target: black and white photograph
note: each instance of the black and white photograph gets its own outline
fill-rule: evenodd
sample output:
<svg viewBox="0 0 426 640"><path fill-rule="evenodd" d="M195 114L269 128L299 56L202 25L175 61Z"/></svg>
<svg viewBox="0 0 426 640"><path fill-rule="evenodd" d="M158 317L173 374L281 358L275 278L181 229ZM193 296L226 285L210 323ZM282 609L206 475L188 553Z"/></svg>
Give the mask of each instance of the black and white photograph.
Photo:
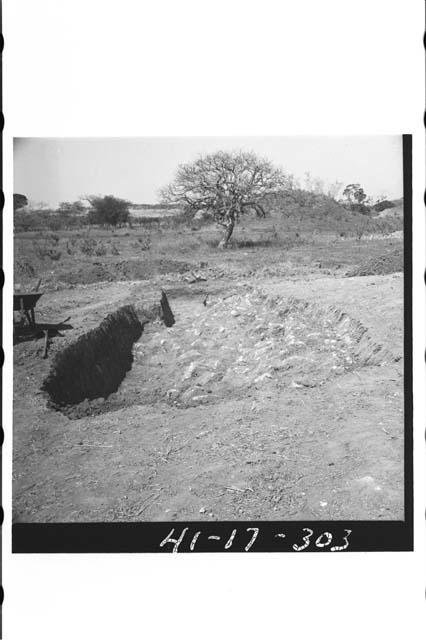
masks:
<svg viewBox="0 0 426 640"><path fill-rule="evenodd" d="M132 0L4 0L2 7L2 269L2 499L1 636L9 639L146 638L195 640L281 638L300 640L419 639L424 635L425 384L424 21L424 4L399 0L322 0L218 0L214 3Z"/></svg>
<svg viewBox="0 0 426 640"><path fill-rule="evenodd" d="M283 521L404 521L404 166L402 135L374 136L79 138L14 138L14 378L13 523Z"/></svg>

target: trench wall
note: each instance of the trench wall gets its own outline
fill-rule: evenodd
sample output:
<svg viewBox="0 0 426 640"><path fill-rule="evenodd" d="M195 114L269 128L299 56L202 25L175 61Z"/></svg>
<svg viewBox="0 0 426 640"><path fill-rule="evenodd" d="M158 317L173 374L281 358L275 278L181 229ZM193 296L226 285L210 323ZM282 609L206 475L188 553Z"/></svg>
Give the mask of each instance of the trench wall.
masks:
<svg viewBox="0 0 426 640"><path fill-rule="evenodd" d="M41 389L47 393L51 404L58 408L68 405L79 403L86 399L104 398L116 391L132 365L133 360L132 349L133 344L139 339L143 331L143 326L140 321L133 306L128 305L120 308L106 317L99 326L82 335L74 342L70 344L55 356L49 373L43 382Z"/></svg>

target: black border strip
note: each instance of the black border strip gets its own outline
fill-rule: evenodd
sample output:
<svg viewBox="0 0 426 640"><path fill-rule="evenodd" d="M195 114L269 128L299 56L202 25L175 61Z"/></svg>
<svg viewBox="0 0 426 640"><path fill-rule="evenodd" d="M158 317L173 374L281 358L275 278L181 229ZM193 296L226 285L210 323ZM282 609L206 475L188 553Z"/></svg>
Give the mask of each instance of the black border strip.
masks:
<svg viewBox="0 0 426 640"><path fill-rule="evenodd" d="M145 553L178 551L191 553L202 552L266 552L295 552L293 545L304 546L304 535L308 538L309 545L299 552L329 552L333 546L345 546L345 535L348 546L341 551L412 551L412 529L409 524L401 521L350 521L234 522L204 522L116 523L25 524L14 524L13 529L13 553ZM320 545L328 541L323 532L329 532L333 538L327 546L317 546L316 542L321 535ZM199 532L191 552L191 544L198 531ZM231 545L225 546L235 532ZM246 548L254 538L252 545ZM163 542L169 537L170 542Z"/></svg>
<svg viewBox="0 0 426 640"><path fill-rule="evenodd" d="M404 427L404 489L405 521L413 525L413 356L412 301L412 135L405 134L402 136L403 142L403 178L404 200Z"/></svg>
<svg viewBox="0 0 426 640"><path fill-rule="evenodd" d="M413 424L412 357L412 135L406 134L402 136L403 146L404 208L404 419L405 426L404 477L405 521L293 521L281 522L259 521L202 522L101 523L17 523L12 526L12 553L94 553L213 552L257 552L402 551L413 551Z"/></svg>

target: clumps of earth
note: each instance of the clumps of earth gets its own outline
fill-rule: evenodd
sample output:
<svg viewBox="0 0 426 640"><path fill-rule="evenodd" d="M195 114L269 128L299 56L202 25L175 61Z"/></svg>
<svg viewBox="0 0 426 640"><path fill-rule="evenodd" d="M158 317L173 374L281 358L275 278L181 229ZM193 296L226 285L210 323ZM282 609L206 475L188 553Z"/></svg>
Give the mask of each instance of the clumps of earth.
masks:
<svg viewBox="0 0 426 640"><path fill-rule="evenodd" d="M305 267L288 262L280 262L273 265L254 265L250 267L243 266L229 265L225 269L217 265L205 267L200 270L199 268L191 269L186 273L174 274L170 274L173 281L191 282L192 277L196 281L198 275L200 280L210 281L218 279L232 279L236 280L247 277L259 279L270 278L284 278L291 279L296 267L299 275L303 273L309 274L311 269L309 265Z"/></svg>
<svg viewBox="0 0 426 640"><path fill-rule="evenodd" d="M347 274L348 277L358 276L379 275L385 275L404 271L403 270L403 251L401 247L378 257L369 259L368 261L354 269Z"/></svg>
<svg viewBox="0 0 426 640"><path fill-rule="evenodd" d="M217 401L228 396L244 396L249 389L272 383L291 389L318 386L331 378L367 365L380 365L394 358L382 345L373 342L364 326L338 309L321 307L303 300L267 295L258 288L221 300L197 313L188 324L182 321L166 331L152 333L135 346L135 365L145 372L141 388L142 395L157 401L163 399L176 406L185 406Z"/></svg>
<svg viewBox="0 0 426 640"><path fill-rule="evenodd" d="M107 263L97 262L96 261L91 264L86 264L76 269L60 275L61 281L70 284L88 284L97 282L123 280L132 280L147 279L158 274L177 273L182 273L187 271L192 267L188 262L165 259L161 259L149 262L146 260L121 260Z"/></svg>

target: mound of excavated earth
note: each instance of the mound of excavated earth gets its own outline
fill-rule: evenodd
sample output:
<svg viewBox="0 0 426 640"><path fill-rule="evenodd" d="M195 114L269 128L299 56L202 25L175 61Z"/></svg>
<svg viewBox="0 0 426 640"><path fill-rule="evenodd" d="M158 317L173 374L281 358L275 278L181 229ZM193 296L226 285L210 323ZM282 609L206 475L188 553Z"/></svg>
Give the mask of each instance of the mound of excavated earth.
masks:
<svg viewBox="0 0 426 640"><path fill-rule="evenodd" d="M370 365L381 365L394 360L393 356L381 345L374 342L364 326L344 313L332 307L323 307L296 298L285 299L275 296L269 296L256 288L246 293L226 298L198 312L189 324L178 323L172 328L145 336L135 347L135 366L142 372L141 391L143 396L145 386L150 388L151 401L163 400L182 406L211 402L230 395L244 395L250 387L261 385L271 381L285 387L318 386L333 377Z"/></svg>
<svg viewBox="0 0 426 640"><path fill-rule="evenodd" d="M370 259L367 262L348 273L348 277L358 276L379 275L383 275L395 273L403 271L403 248L398 248L393 251L378 257Z"/></svg>

